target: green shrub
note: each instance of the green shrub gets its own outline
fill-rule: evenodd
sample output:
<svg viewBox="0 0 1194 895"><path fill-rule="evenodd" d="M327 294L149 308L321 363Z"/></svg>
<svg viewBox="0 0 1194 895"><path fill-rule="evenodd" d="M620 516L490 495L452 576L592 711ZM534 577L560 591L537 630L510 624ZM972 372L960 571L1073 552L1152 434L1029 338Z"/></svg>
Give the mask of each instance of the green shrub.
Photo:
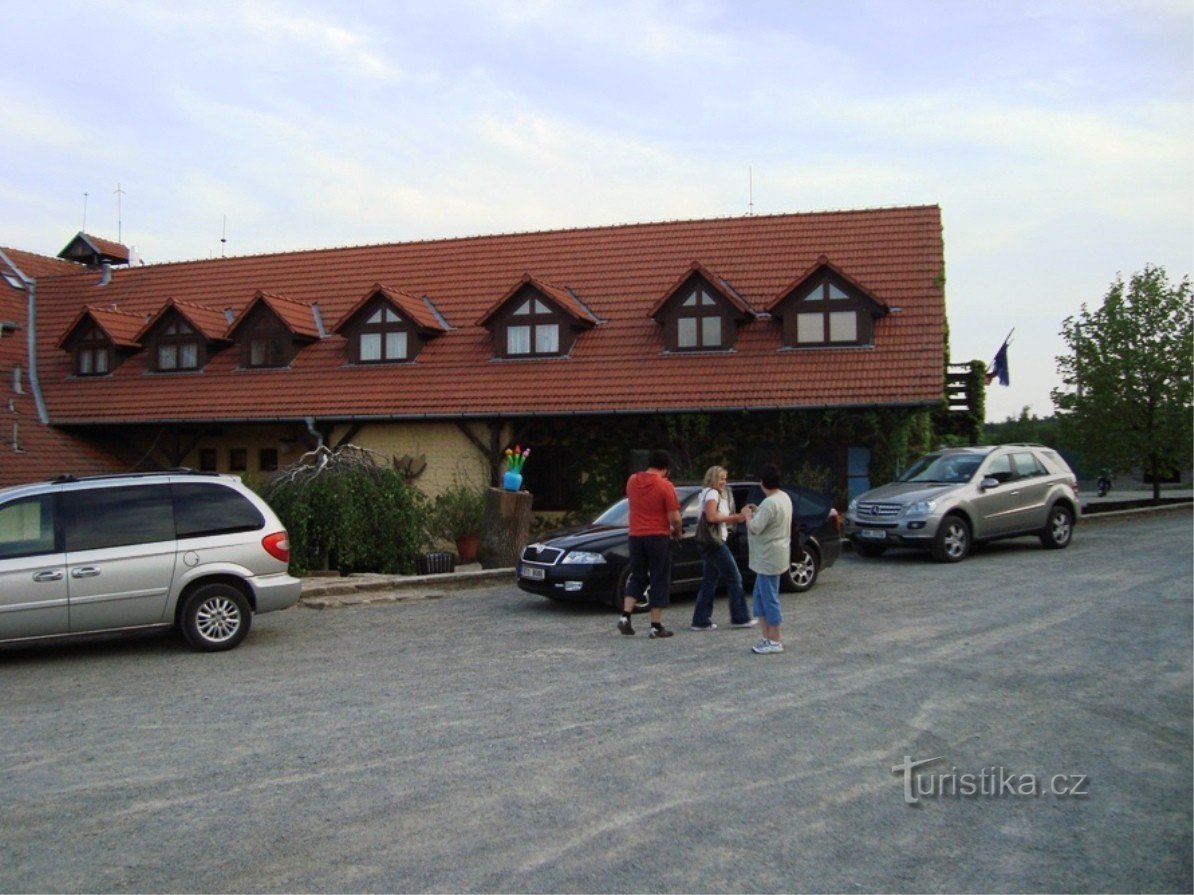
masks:
<svg viewBox="0 0 1194 895"><path fill-rule="evenodd" d="M332 451L323 447L272 477L260 489L287 529L291 547L290 573L301 576L314 569L334 569L342 574L373 572L388 574L409 574L415 571L415 558L427 537L427 501L421 493L407 485L401 472L390 465L379 463L374 455L350 445Z"/></svg>

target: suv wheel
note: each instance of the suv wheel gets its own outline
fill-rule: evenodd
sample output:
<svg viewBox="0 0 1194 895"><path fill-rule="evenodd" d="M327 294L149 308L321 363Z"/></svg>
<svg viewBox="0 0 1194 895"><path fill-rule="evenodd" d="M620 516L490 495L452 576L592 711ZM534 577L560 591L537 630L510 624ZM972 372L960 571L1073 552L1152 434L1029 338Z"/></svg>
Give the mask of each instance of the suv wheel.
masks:
<svg viewBox="0 0 1194 895"><path fill-rule="evenodd" d="M963 517L956 515L949 515L944 518L940 524L932 548L933 558L939 562L960 562L968 555L971 545L971 535L969 526Z"/></svg>
<svg viewBox="0 0 1194 895"><path fill-rule="evenodd" d="M180 626L186 639L194 648L205 651L218 651L234 648L245 638L251 625L252 616L248 601L238 588L223 583L201 585L186 600L181 611Z"/></svg>
<svg viewBox="0 0 1194 895"><path fill-rule="evenodd" d="M791 559L788 572L780 578L781 590L788 592L804 593L810 590L816 582L818 576L819 568L816 556L808 547L798 547L799 554Z"/></svg>
<svg viewBox="0 0 1194 895"><path fill-rule="evenodd" d="M1040 541L1045 548L1052 549L1061 549L1067 546L1071 541L1073 532L1073 517L1071 511L1065 506L1061 504L1055 504L1049 511L1046 526L1040 535Z"/></svg>

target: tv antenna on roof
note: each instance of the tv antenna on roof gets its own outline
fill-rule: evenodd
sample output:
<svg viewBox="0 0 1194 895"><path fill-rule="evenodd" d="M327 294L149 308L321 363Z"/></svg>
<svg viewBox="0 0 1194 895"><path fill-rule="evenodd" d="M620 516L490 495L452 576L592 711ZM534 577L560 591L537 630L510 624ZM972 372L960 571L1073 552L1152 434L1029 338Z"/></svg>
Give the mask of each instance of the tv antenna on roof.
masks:
<svg viewBox="0 0 1194 895"><path fill-rule="evenodd" d="M86 231L87 204L88 202L88 194L85 190L83 194L83 214L82 225L81 229L83 233Z"/></svg>
<svg viewBox="0 0 1194 895"><path fill-rule="evenodd" d="M114 193L117 197L118 203L118 237L117 242L122 244L122 197L125 191L121 187L120 183L118 182L117 187Z"/></svg>
<svg viewBox="0 0 1194 895"><path fill-rule="evenodd" d="M226 237L226 227L227 217L225 213L223 217L222 235L220 239L221 245L221 258L225 257L225 248L227 240Z"/></svg>
<svg viewBox="0 0 1194 895"><path fill-rule="evenodd" d="M748 165L748 216L753 216L753 167Z"/></svg>

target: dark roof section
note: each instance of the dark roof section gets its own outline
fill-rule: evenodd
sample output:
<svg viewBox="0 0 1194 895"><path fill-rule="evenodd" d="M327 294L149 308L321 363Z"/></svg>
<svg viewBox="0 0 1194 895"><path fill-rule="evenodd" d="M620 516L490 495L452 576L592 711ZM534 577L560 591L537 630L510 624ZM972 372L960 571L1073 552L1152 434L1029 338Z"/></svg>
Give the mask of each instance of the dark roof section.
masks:
<svg viewBox="0 0 1194 895"><path fill-rule="evenodd" d="M66 260L73 261L94 267L106 262L117 265L128 265L130 258L130 250L125 245L80 231L60 252L58 257Z"/></svg>

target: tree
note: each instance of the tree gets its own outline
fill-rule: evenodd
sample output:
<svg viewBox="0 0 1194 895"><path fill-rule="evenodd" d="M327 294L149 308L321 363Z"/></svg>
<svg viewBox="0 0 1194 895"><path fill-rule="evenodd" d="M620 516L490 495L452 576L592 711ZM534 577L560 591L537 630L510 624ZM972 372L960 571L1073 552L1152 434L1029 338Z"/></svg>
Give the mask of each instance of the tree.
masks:
<svg viewBox="0 0 1194 895"><path fill-rule="evenodd" d="M1152 477L1154 502L1159 499L1160 479L1188 466L1194 446L1192 419L1192 366L1194 359L1190 277L1172 286L1163 267L1150 266L1132 276L1126 288L1121 276L1113 282L1100 308L1090 312L1084 303L1079 314L1065 319L1061 333L1071 353L1056 357L1063 386L1052 391L1052 397L1072 444L1081 444L1091 458L1119 473L1139 468Z"/></svg>

